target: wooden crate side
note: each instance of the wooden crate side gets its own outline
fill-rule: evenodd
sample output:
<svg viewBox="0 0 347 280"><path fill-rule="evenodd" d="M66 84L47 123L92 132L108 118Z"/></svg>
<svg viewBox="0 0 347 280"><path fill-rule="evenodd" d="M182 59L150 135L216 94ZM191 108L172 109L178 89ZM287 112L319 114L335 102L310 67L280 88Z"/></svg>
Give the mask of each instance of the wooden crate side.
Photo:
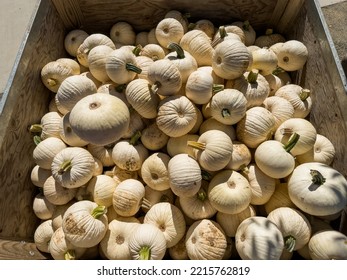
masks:
<svg viewBox="0 0 347 280"><path fill-rule="evenodd" d="M0 239L0 260L41 260L50 259L50 258L49 254L43 253L41 252L37 249L35 244L31 242L17 241L4 240Z"/></svg>
<svg viewBox="0 0 347 280"><path fill-rule="evenodd" d="M194 2L183 0L146 0L142 1L132 0L120 0L116 2L111 0L52 0L66 26L71 29L76 28L81 28L90 33L100 32L105 34L109 32L112 25L118 21L126 21L132 24L137 31L149 30L155 26L163 17L167 11L174 9L191 15L190 21L193 22L199 19L207 18L217 25L231 23L236 20L249 20L256 29L267 27L271 20L271 25L276 24L285 8L287 0L269 1L264 1L246 0L242 1L234 0L202 0L198 2Z"/></svg>
<svg viewBox="0 0 347 280"><path fill-rule="evenodd" d="M295 82L311 90L311 96L314 104L310 113L309 118L316 128L318 133L322 134L332 141L336 150L336 156L332 166L347 177L347 151L346 147L347 139L346 121L347 95L345 87L341 79L338 65L340 62L335 60L333 56L331 44L327 37L328 31L324 29L322 20L317 13L319 9L311 5L315 5L314 1L307 1L303 7L296 21L296 23L287 35L288 39L296 39L302 41L307 47L309 51L309 58L303 71L298 71Z"/></svg>
<svg viewBox="0 0 347 280"><path fill-rule="evenodd" d="M31 182L30 177L31 171L34 165L32 155L34 144L31 136L27 129L31 124L39 121L48 108L48 103L52 96L48 89L43 86L40 77L40 71L45 64L60 57L65 53L61 43L64 38L64 28L54 7L50 1L41 1L36 13L36 17L32 24L22 48L18 55L18 62L11 75L11 85L6 88L2 101L4 105L0 118L1 127L0 140L0 206L0 238L17 241L29 241L33 239L33 234L39 222L32 209L33 199L38 190Z"/></svg>

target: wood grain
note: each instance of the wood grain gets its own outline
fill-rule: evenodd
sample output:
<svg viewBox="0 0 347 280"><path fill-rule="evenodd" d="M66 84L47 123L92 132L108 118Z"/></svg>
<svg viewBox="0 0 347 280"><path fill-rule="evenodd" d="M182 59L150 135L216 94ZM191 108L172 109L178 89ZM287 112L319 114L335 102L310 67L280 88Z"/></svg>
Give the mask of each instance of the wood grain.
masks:
<svg viewBox="0 0 347 280"><path fill-rule="evenodd" d="M34 243L23 241L16 241L4 240L0 239L0 260L41 260L50 259L52 258L48 255L50 254L43 253L38 250L37 249Z"/></svg>
<svg viewBox="0 0 347 280"><path fill-rule="evenodd" d="M83 27L89 33L99 32L107 34L113 24L119 21L126 21L132 24L137 31L149 30L157 24L169 10L174 9L191 15L190 22L194 22L200 19L207 18L211 20L217 25L230 23L236 20L249 20L252 25L258 29L264 27L271 17L276 5L276 1L267 1L263 0L259 1L247 0L242 1L232 0L202 0L197 3L184 0L145 0L141 1L133 0L120 0L116 2L111 0L101 0L97 1L91 0L66 0L62 1L54 1L57 5L58 12L62 14L62 18L65 24L69 28ZM83 20L79 20L80 13L76 7L78 1L81 12L83 16ZM70 25L75 22L74 26ZM139 10L141 14L139 18ZM69 15L68 19L66 14Z"/></svg>
<svg viewBox="0 0 347 280"><path fill-rule="evenodd" d="M311 95L313 102L312 110L309 116L309 120L313 123L319 133L327 137L334 144L336 151L336 156L332 166L342 173L345 176L347 176L347 149L345 144L347 141L346 118L345 119L346 108L344 105L347 101L347 94L341 86L334 82L334 77L338 77L337 70L330 66L327 61L329 56L327 53L327 40L313 31L315 26L317 28L318 22L307 16L309 7L306 4L301 10L292 29L287 33L288 39L296 39L302 41L307 47L309 51L309 58L303 70L298 72L294 81L302 86L311 90Z"/></svg>
<svg viewBox="0 0 347 280"><path fill-rule="evenodd" d="M35 164L32 159L32 154L34 147L33 140L27 129L30 124L38 122L48 108L48 103L51 98L51 94L43 85L40 78L40 72L43 66L50 61L61 57L65 54L62 43L64 36L64 28L53 6L50 1L42 1L37 12L42 17L37 17L30 30L25 46L18 55L18 64L12 74L13 78L12 85L5 89L6 95L5 105L0 117L1 128L0 139L0 206L0 239L24 240L31 239L39 221L34 214L32 208L33 199L38 190L31 184L30 176L31 170Z"/></svg>

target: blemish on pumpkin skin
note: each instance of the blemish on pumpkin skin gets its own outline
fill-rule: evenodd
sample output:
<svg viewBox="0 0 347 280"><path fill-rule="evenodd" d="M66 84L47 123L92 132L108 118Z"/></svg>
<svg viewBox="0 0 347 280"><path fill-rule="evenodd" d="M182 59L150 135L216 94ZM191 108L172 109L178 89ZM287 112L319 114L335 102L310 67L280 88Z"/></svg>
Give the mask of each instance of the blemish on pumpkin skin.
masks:
<svg viewBox="0 0 347 280"><path fill-rule="evenodd" d="M80 236L85 234L85 229L82 227L78 227L78 224L75 219L74 219L72 214L69 214L66 219L65 222L65 227L66 231L67 231L71 234L76 235L80 235Z"/></svg>

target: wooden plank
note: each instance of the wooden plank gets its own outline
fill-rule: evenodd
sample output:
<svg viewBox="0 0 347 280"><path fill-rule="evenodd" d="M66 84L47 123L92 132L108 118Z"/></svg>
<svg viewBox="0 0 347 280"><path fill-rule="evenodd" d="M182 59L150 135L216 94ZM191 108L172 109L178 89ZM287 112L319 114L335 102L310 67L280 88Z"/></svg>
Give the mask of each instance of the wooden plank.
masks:
<svg viewBox="0 0 347 280"><path fill-rule="evenodd" d="M84 28L84 20L85 18L81 10L81 5L82 5L81 1L77 0L50 0L54 5L55 6L66 29L83 28Z"/></svg>
<svg viewBox="0 0 347 280"><path fill-rule="evenodd" d="M311 95L313 102L312 110L309 116L309 120L313 123L319 133L327 137L334 144L336 151L336 156L332 166L342 173L345 176L347 176L347 148L345 144L347 143L347 126L346 119L347 94L340 78L338 68L333 63L333 55L329 49L329 43L323 28L318 16L314 16L310 14L314 8L307 3L301 10L295 24L287 34L288 39L296 39L302 41L307 47L309 51L309 58L303 70L299 71L294 82L308 88L312 91Z"/></svg>
<svg viewBox="0 0 347 280"><path fill-rule="evenodd" d="M13 241L0 239L0 260L40 260L51 259L50 255L45 253L40 252L36 247L34 243L22 241Z"/></svg>
<svg viewBox="0 0 347 280"><path fill-rule="evenodd" d="M252 25L257 29L262 27L269 21L277 1L269 1L263 0L259 1L249 0L240 1L236 0L223 1L217 0L203 0L199 1L199 5L194 5L192 2L184 0L146 0L142 1L130 0L120 0L116 2L109 0L101 0L97 1L89 0L80 0L80 6L84 19L83 25L87 32L92 33L97 32L108 33L112 25L118 21L126 21L132 24L137 31L148 30L156 25L170 9L175 9L185 13L190 13L191 17L189 21L193 22L199 19L206 18L210 19L217 25L230 23L236 20L249 20ZM138 15L141 10L141 16Z"/></svg>
<svg viewBox="0 0 347 280"><path fill-rule="evenodd" d="M305 1L303 0L290 0L287 5L278 23L277 24L276 28L279 33L281 33L290 26L293 21L297 16L301 9Z"/></svg>
<svg viewBox="0 0 347 280"><path fill-rule="evenodd" d="M41 69L47 63L65 55L63 44L56 43L64 40L64 28L54 7L50 1L41 1L37 11L36 17L31 26L30 32L23 45L18 55L15 68L11 74L11 85L7 87L1 100L0 133L0 206L0 238L15 240L26 240L32 238L39 221L33 212L32 207L33 199L37 191L30 180L31 169L35 165L32 158L34 146L32 138L27 129L30 124L38 122L43 115L48 109L48 102L53 96L43 85L40 78Z"/></svg>
<svg viewBox="0 0 347 280"><path fill-rule="evenodd" d="M268 27L271 28L276 29L276 27L282 16L285 10L289 0L278 0L275 8L273 12L270 20L269 21Z"/></svg>

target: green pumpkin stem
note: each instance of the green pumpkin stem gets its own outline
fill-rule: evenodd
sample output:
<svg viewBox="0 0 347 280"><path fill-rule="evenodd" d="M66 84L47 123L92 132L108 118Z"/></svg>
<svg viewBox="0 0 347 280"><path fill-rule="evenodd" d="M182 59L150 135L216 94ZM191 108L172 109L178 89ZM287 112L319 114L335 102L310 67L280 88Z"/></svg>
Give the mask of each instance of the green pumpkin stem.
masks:
<svg viewBox="0 0 347 280"><path fill-rule="evenodd" d="M197 194L197 198L201 201L205 201L207 198L207 194L201 187Z"/></svg>
<svg viewBox="0 0 347 280"><path fill-rule="evenodd" d="M53 87L53 86L57 85L57 84L56 80L50 78L46 80L48 85Z"/></svg>
<svg viewBox="0 0 347 280"><path fill-rule="evenodd" d="M150 260L151 258L151 250L149 246L143 246L139 251L139 259L142 260Z"/></svg>
<svg viewBox="0 0 347 280"><path fill-rule="evenodd" d="M34 124L29 127L29 132L33 133L34 134L40 134L42 131L42 125L40 124Z"/></svg>
<svg viewBox="0 0 347 280"><path fill-rule="evenodd" d="M206 181L210 181L212 178L213 177L212 174L211 175L208 171L204 170L201 170L202 179Z"/></svg>
<svg viewBox="0 0 347 280"><path fill-rule="evenodd" d="M171 42L167 47L169 50L176 51L177 55L177 58L182 59L186 58L185 57L184 51L182 47L178 44L174 42Z"/></svg>
<svg viewBox="0 0 347 280"><path fill-rule="evenodd" d="M67 260L74 260L76 259L75 252L75 251L71 249L69 251L68 249L64 255L64 259Z"/></svg>
<svg viewBox="0 0 347 280"><path fill-rule="evenodd" d="M72 168L72 164L71 160L67 160L63 162L60 166L60 168L58 172L60 174L62 174L67 171L71 169Z"/></svg>
<svg viewBox="0 0 347 280"><path fill-rule="evenodd" d="M284 149L289 153L294 147L297 143L300 137L300 135L296 133L293 133L291 137L289 139L286 145L284 145Z"/></svg>
<svg viewBox="0 0 347 280"><path fill-rule="evenodd" d="M91 216L95 218L96 219L97 219L103 215L107 213L107 207L105 206L100 205L93 209L93 210L91 214Z"/></svg>
<svg viewBox="0 0 347 280"><path fill-rule="evenodd" d="M194 23L189 23L188 26L188 31L194 30L196 26L196 24Z"/></svg>
<svg viewBox="0 0 347 280"><path fill-rule="evenodd" d="M117 92L122 93L123 93L123 92L125 89L127 85L125 84L119 84L121 85L117 85L115 89Z"/></svg>
<svg viewBox="0 0 347 280"><path fill-rule="evenodd" d="M296 244L296 238L291 235L284 237L284 246L287 251L292 252L293 252L294 249Z"/></svg>
<svg viewBox="0 0 347 280"><path fill-rule="evenodd" d="M285 72L285 70L280 67L277 66L276 68L272 73L272 74L277 76L279 74Z"/></svg>
<svg viewBox="0 0 347 280"><path fill-rule="evenodd" d="M37 135L36 134L33 138L33 140L36 146L42 141L41 137Z"/></svg>
<svg viewBox="0 0 347 280"><path fill-rule="evenodd" d="M139 56L142 49L142 47L139 43L137 46L136 45L132 52L135 56Z"/></svg>
<svg viewBox="0 0 347 280"><path fill-rule="evenodd" d="M325 183L326 180L322 174L317 170L310 169L312 170L310 170L310 174L312 177L312 182L317 185L321 185Z"/></svg>
<svg viewBox="0 0 347 280"><path fill-rule="evenodd" d="M310 90L308 89L302 89L300 93L299 94L300 99L303 101L305 101L310 95Z"/></svg>
<svg viewBox="0 0 347 280"><path fill-rule="evenodd" d="M255 70L251 70L248 75L247 78L248 83L252 84L256 83L258 77L259 71L254 69Z"/></svg>
<svg viewBox="0 0 347 280"><path fill-rule="evenodd" d="M251 30L250 29L250 22L247 20L243 22L243 24L242 28L247 31Z"/></svg>
<svg viewBox="0 0 347 280"><path fill-rule="evenodd" d="M138 144L142 134L141 135L141 131L136 131L138 132L135 132L133 136L131 138L129 142L129 144L134 146Z"/></svg>
<svg viewBox="0 0 347 280"><path fill-rule="evenodd" d="M126 70L134 72L138 74L140 74L142 71L143 70L133 64L129 63L126 63Z"/></svg>
<svg viewBox="0 0 347 280"><path fill-rule="evenodd" d="M267 30L266 28L265 35L269 35L273 34L273 29L272 28L268 28Z"/></svg>
<svg viewBox="0 0 347 280"><path fill-rule="evenodd" d="M224 90L224 85L222 84L213 84L212 89L212 93L214 94L220 91Z"/></svg>

